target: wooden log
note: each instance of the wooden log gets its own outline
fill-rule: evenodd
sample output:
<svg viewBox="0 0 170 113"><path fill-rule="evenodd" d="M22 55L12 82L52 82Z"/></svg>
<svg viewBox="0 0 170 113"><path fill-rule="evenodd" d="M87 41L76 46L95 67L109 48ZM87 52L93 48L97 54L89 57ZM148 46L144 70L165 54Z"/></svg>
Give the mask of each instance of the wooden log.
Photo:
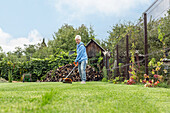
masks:
<svg viewBox="0 0 170 113"><path fill-rule="evenodd" d="M60 67L55 70L51 70L46 74L46 78L42 81L47 82L58 82L62 80L62 78L65 78L73 68L74 66L71 64L67 64L67 65ZM87 81L97 81L102 80L103 75L102 77L101 72L100 70L100 72L96 72L94 68L89 65L87 65L86 71L86 75ZM81 81L81 80L78 69L77 67L70 76L69 78L71 78L73 82L80 81ZM55 74L55 77L53 77L53 74Z"/></svg>

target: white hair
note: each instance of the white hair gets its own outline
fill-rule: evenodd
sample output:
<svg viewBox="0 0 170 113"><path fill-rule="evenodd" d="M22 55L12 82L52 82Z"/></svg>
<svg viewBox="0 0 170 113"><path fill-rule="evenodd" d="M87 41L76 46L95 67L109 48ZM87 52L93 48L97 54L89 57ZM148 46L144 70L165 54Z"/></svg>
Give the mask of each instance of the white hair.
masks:
<svg viewBox="0 0 170 113"><path fill-rule="evenodd" d="M75 39L77 39L81 40L81 36L80 35L76 35Z"/></svg>

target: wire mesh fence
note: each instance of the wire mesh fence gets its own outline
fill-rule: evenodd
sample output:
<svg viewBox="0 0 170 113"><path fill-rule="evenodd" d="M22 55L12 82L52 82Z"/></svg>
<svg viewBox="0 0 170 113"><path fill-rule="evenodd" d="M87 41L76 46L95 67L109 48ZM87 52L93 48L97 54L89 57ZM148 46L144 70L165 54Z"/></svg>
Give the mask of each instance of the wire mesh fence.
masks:
<svg viewBox="0 0 170 113"><path fill-rule="evenodd" d="M131 69L132 71L132 67L135 67L135 71L138 76L142 76L145 74L151 74L150 68L149 70L148 64L151 59L152 58L156 56L160 56L163 54L162 50L162 46L160 46L160 49L154 49L155 46L158 46L156 42L161 43L158 38L158 28L161 22L160 21L162 17L166 17L168 14L167 12L170 8L170 0L156 0L143 14L142 19L140 19L138 23L131 28L123 37L117 37L120 38L116 46L112 49L116 52L113 56L114 62L113 66L110 66L113 68L108 69L109 73L109 77L113 77L112 74L115 77L120 76L118 77L123 77L129 80L130 74ZM170 46L168 47L167 45L167 47L163 49L166 51L170 51ZM168 30L167 31L164 37L169 37ZM132 57L134 57L134 61L132 61ZM134 53L134 55L131 54Z"/></svg>
<svg viewBox="0 0 170 113"><path fill-rule="evenodd" d="M148 22L151 20L156 20L162 18L160 17L165 17L166 14L167 16L167 12L170 8L170 0L155 0L155 2L144 12L147 13Z"/></svg>

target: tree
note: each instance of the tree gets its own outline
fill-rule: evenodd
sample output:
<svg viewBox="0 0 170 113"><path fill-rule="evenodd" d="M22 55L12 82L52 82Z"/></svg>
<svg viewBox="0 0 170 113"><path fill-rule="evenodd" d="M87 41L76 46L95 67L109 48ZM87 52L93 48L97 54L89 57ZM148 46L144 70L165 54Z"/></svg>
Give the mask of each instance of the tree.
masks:
<svg viewBox="0 0 170 113"><path fill-rule="evenodd" d="M5 53L3 51L2 47L0 45L0 61L5 57Z"/></svg>
<svg viewBox="0 0 170 113"><path fill-rule="evenodd" d="M48 47L50 48L50 52L52 49L53 53L57 52L57 50L58 48L64 50L66 52L70 51L71 50L75 50L76 48L75 36L78 35L80 35L82 38L82 43L83 41L85 45L87 43L91 40L89 39L94 39L95 35L94 34L94 29L93 31L92 27L88 28L84 25L83 24L79 27L78 28L74 28L73 26L66 24L62 26L58 31L54 33L53 38L55 40L52 40L48 42Z"/></svg>
<svg viewBox="0 0 170 113"><path fill-rule="evenodd" d="M15 54L18 58L22 58L21 57L23 53L23 51L21 47L15 47L14 55Z"/></svg>
<svg viewBox="0 0 170 113"><path fill-rule="evenodd" d="M102 40L102 41L101 45L106 49L107 47L108 51L112 52L112 54L113 56L111 57L116 58L114 57L115 53L114 55L116 48L117 43L119 47L119 57L121 57L121 60L125 61L125 57L123 56L125 56L126 46L126 35L129 30L133 27L133 24L131 22L127 22L125 25L125 23L123 24L119 23L121 24L117 24L112 26L112 30L107 32L109 33L109 37L106 40ZM113 63L114 60L113 59L111 63Z"/></svg>
<svg viewBox="0 0 170 113"><path fill-rule="evenodd" d="M164 38L166 39L164 39L166 43L164 46L167 48L170 47L170 11L169 9L168 13L169 14L164 17L158 20L150 20L150 22L148 24L148 35L149 53L155 53L154 55L150 56L149 57L150 60L152 57L155 57L157 61L161 56L163 55L161 54L160 54L163 47L163 46L162 42L158 39L158 27L161 23L161 27L160 28L163 33L164 33L165 37ZM156 52L159 52L157 55Z"/></svg>
<svg viewBox="0 0 170 113"><path fill-rule="evenodd" d="M82 39L82 42L86 43L85 44L89 42L91 38L92 39L96 39L95 38L94 30L93 30L91 25L89 29L83 24L81 26L76 29L76 34L74 35L80 35Z"/></svg>
<svg viewBox="0 0 170 113"><path fill-rule="evenodd" d="M32 54L36 52L36 45L23 45L25 46L25 50L24 53L27 54Z"/></svg>

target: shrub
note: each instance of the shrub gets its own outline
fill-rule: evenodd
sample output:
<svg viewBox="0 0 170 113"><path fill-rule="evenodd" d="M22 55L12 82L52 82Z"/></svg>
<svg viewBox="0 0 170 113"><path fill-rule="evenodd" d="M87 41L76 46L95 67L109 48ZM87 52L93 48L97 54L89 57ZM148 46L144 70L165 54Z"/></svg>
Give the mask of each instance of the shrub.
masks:
<svg viewBox="0 0 170 113"><path fill-rule="evenodd" d="M105 66L103 68L103 77L107 79L107 70Z"/></svg>
<svg viewBox="0 0 170 113"><path fill-rule="evenodd" d="M164 83L160 83L156 86L159 87L170 88L170 85L168 85L168 82L162 82Z"/></svg>
<svg viewBox="0 0 170 113"><path fill-rule="evenodd" d="M103 68L103 77L102 82L107 82L108 80L107 74L107 70L105 66Z"/></svg>
<svg viewBox="0 0 170 113"><path fill-rule="evenodd" d="M8 72L8 81L11 82L13 81L12 72L10 69Z"/></svg>
<svg viewBox="0 0 170 113"><path fill-rule="evenodd" d="M104 79L103 77L102 82L108 82L108 81L105 77Z"/></svg>

